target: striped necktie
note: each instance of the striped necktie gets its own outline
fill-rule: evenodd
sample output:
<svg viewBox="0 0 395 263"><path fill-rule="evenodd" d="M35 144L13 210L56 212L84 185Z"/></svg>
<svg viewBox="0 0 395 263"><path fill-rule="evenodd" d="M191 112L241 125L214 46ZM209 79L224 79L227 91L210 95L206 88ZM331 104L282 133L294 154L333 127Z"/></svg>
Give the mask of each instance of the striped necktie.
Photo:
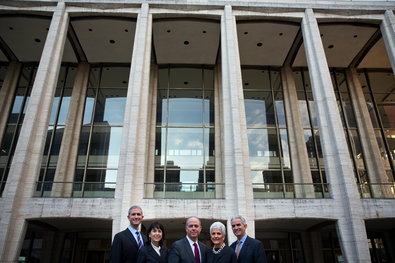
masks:
<svg viewBox="0 0 395 263"><path fill-rule="evenodd" d="M138 243L137 241L139 249L142 247L142 241L140 235L141 234L137 231L136 230L137 239Z"/></svg>

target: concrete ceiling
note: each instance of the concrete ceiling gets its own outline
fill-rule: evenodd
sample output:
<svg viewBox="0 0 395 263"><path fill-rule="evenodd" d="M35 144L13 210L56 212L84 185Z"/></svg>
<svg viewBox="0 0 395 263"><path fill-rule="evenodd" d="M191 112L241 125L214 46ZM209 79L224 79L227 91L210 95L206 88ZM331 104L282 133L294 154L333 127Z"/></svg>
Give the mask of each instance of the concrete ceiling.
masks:
<svg viewBox="0 0 395 263"><path fill-rule="evenodd" d="M158 64L203 64L212 65L217 64L220 51L220 21L205 19L178 18L176 19L158 19L153 21L153 53ZM76 54L74 50L80 46L83 54L89 63L130 63L132 55L136 23L135 19L131 18L97 17L86 17L82 18L72 17L70 23L69 34L75 32L74 40L69 37L66 42L63 58L63 62L77 62L81 54ZM281 66L287 56L301 26L297 24L269 21L237 21L237 32L241 65L246 66ZM0 62L9 61L5 52L10 52L21 62L36 62L40 60L41 55L50 24L50 17L36 16L1 16L0 21L0 36L3 41L3 48L0 54ZM361 51L367 42L377 30L375 26L327 23L319 26L328 63L330 67L348 67L351 62ZM381 37L370 49L359 65L362 68L391 68L384 44ZM296 54L293 67L307 66L303 43Z"/></svg>
<svg viewBox="0 0 395 263"><path fill-rule="evenodd" d="M237 32L239 44L239 49L241 65L277 66L282 66L293 43L299 29L299 25L291 24L267 22L239 22L237 25Z"/></svg>
<svg viewBox="0 0 395 263"><path fill-rule="evenodd" d="M190 20L180 19L178 20L158 20L153 23L153 41L155 50L156 60L158 64L205 64L212 65L216 64L217 56L219 51L220 35L220 25L218 21L206 20Z"/></svg>

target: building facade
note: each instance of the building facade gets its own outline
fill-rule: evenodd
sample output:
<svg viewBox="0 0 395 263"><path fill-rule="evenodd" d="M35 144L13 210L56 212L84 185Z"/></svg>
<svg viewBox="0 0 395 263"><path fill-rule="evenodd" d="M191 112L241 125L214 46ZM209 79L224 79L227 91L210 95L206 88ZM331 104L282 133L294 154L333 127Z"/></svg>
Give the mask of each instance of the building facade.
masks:
<svg viewBox="0 0 395 263"><path fill-rule="evenodd" d="M185 218L197 215L202 221L203 229L200 239L210 244L209 227L215 220L227 224L227 242L236 240L230 228L230 218L239 213L248 219L247 233L263 242L269 262L395 262L395 29L394 2L312 1L209 1L59 0L33 1L0 1L0 262L107 262L113 235L128 226L127 211L131 205L140 204L145 216L142 231L152 222L159 221L166 227L166 246L185 235Z"/></svg>

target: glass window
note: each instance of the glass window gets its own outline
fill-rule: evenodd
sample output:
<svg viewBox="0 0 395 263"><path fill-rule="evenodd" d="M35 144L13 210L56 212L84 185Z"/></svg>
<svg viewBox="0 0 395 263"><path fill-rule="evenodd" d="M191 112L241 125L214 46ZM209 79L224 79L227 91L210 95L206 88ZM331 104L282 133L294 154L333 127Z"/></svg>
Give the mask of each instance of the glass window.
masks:
<svg viewBox="0 0 395 263"><path fill-rule="evenodd" d="M281 83L281 75L278 70L254 69L243 69L242 72L245 108L251 172L255 198L279 198L284 197L284 192L286 189L283 184L285 183L285 174L291 172L291 166L287 132L283 94Z"/></svg>
<svg viewBox="0 0 395 263"><path fill-rule="evenodd" d="M0 168L0 197L1 197L5 186L8 175L9 169L11 165L15 148L18 140L20 131L24 118L29 100L30 95L36 72L37 68L36 66L23 66L20 76L18 80L17 86L15 94L9 96L14 96L13 105L8 115L8 118L3 136L1 139Z"/></svg>
<svg viewBox="0 0 395 263"><path fill-rule="evenodd" d="M163 191L162 195L154 194L159 197L169 198L179 196L180 191L191 195L183 195L184 198L200 198L204 196L193 194L197 192L206 193L214 189L206 183L215 182L215 159L214 96L214 82L213 69L193 67L170 67L159 69L158 82L156 121L155 158L155 184L154 191Z"/></svg>
<svg viewBox="0 0 395 263"><path fill-rule="evenodd" d="M373 126L375 130L377 142L381 153L382 161L387 173L389 182L394 181L395 175L395 165L393 145L393 130L395 127L395 94L394 96L395 79L392 72L366 71L362 73L359 73L359 77L365 97Z"/></svg>
<svg viewBox="0 0 395 263"><path fill-rule="evenodd" d="M129 72L130 68L127 66L102 66L91 68L86 98L84 115L79 144L75 177L74 196L91 197L113 197L115 189L120 150L128 84Z"/></svg>

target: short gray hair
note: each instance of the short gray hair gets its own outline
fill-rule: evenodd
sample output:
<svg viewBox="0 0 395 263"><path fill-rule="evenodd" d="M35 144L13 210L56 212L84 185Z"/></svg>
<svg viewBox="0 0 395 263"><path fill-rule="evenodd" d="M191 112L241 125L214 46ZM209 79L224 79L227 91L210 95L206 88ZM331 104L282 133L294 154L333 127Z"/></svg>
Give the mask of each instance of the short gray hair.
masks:
<svg viewBox="0 0 395 263"><path fill-rule="evenodd" d="M135 206L130 207L128 211L128 215L130 215L131 210L135 209L139 209L143 215L143 211L141 207L137 205L133 205Z"/></svg>
<svg viewBox="0 0 395 263"><path fill-rule="evenodd" d="M240 219L241 220L243 225L246 225L247 224L246 220L243 216L239 215L235 215L237 216L233 216L231 220L231 224L232 222L232 221L236 219Z"/></svg>
<svg viewBox="0 0 395 263"><path fill-rule="evenodd" d="M210 235L213 229L220 229L223 235L225 236L226 234L226 229L224 224L220 222L216 221L218 222L214 222L210 227Z"/></svg>

